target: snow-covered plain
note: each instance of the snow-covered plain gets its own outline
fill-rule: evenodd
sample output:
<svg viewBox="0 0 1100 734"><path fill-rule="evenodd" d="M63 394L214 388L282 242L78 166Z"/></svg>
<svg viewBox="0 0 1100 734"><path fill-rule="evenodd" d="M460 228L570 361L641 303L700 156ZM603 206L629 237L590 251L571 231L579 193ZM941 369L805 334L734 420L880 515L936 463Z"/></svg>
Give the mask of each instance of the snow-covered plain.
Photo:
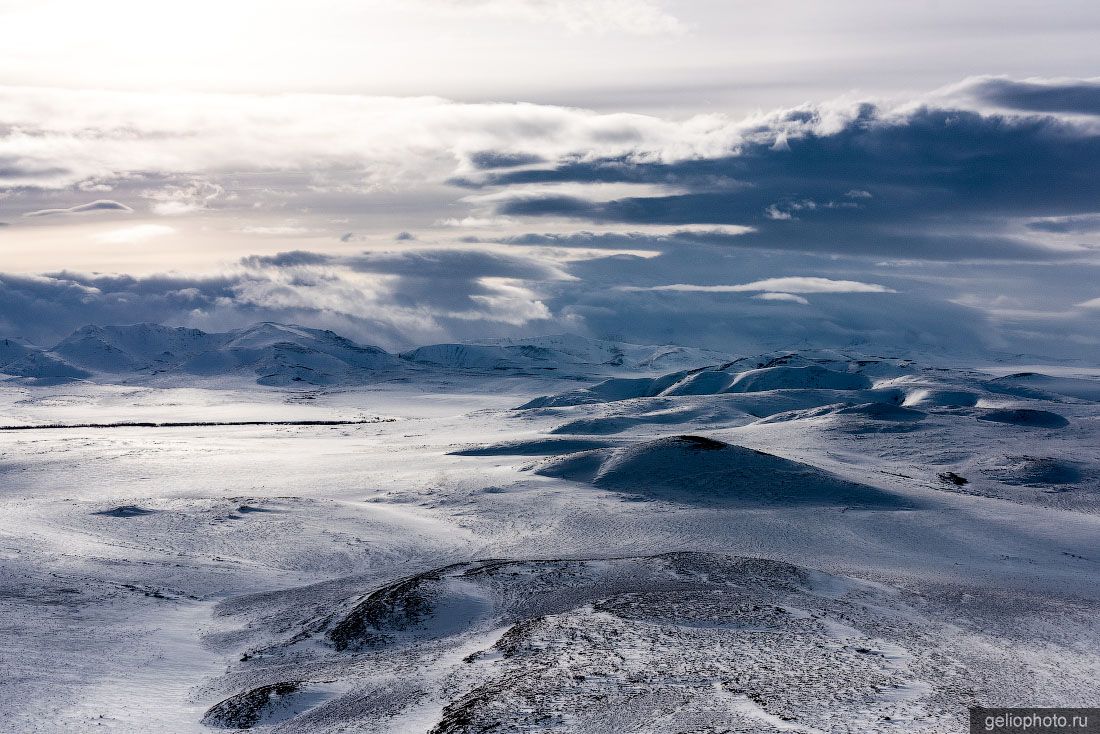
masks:
<svg viewBox="0 0 1100 734"><path fill-rule="evenodd" d="M82 331L50 349L6 341L0 440L0 720L13 731L205 732L239 728L275 732L700 732L950 732L963 730L969 705L1094 705L1100 694L1100 381L1083 368L976 368L929 358L816 351L751 356L602 343L571 337L426 347L398 356L313 330L267 324L223 335L147 326Z"/></svg>

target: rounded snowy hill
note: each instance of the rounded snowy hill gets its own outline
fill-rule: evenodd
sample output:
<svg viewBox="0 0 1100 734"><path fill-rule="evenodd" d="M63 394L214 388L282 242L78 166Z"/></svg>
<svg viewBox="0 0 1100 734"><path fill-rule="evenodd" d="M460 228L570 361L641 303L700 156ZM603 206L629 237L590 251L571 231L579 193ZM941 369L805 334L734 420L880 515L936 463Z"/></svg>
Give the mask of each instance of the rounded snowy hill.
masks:
<svg viewBox="0 0 1100 734"><path fill-rule="evenodd" d="M24 341L10 338L0 340L0 374L10 375L14 377L29 378L35 382L42 383L64 382L69 380L80 379L90 376L88 372L67 362L58 356L46 352Z"/></svg>
<svg viewBox="0 0 1100 734"><path fill-rule="evenodd" d="M850 505L880 508L902 508L906 502L881 490L841 479L814 467L767 453L700 436L681 435L640 442L626 447L597 449L570 454L547 460L535 470L541 475L590 483L598 487L636 495L691 503L729 501L744 505L771 504Z"/></svg>
<svg viewBox="0 0 1100 734"><path fill-rule="evenodd" d="M739 360L717 366L676 372L653 378L613 378L592 386L560 395L536 398L520 408L557 407L621 401L637 398L748 393L778 390L855 390L872 388L872 379L856 364L829 364L825 366L813 362L776 364L760 367L749 367L749 360ZM908 362L888 367L894 371L904 372Z"/></svg>

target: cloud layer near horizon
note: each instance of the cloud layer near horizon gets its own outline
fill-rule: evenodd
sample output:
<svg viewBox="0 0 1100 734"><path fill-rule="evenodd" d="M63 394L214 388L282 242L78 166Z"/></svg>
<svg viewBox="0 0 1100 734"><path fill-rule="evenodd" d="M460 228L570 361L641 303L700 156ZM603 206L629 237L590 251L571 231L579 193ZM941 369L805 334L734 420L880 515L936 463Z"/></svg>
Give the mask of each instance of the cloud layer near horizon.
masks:
<svg viewBox="0 0 1100 734"><path fill-rule="evenodd" d="M977 77L916 99L881 101L848 99L763 113L743 120L704 114L681 120L526 104L467 104L432 98L375 98L350 95L152 95L9 88L0 98L0 178L8 246L93 219L125 216L127 225L83 235L90 246L160 248L164 272L172 270L189 238L267 238L290 244L285 253L240 258L240 244L207 264L206 275L93 275L76 268L46 276L0 277L0 328L46 342L83 323L155 320L217 329L263 318L325 325L389 347L459 338L567 330L640 341L673 341L722 348L785 340L793 344L890 343L1026 351L1040 335L1067 354L1097 354L1096 272L1100 262L1100 84L1095 80L1025 80ZM388 217L389 239L370 231L364 212Z"/></svg>

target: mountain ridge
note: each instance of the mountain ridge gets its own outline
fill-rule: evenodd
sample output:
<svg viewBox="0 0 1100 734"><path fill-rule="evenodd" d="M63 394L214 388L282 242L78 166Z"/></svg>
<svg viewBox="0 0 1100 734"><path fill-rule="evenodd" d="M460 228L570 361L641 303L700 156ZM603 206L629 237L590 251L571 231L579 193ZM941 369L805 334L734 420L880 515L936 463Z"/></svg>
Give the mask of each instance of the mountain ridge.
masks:
<svg viewBox="0 0 1100 734"><path fill-rule="evenodd" d="M268 386L324 386L362 384L403 374L434 370L521 373L570 373L656 371L722 362L727 356L707 350L669 345L639 345L593 339L572 334L426 345L395 354L375 345L356 342L331 330L265 321L222 333L148 322L125 325L85 325L50 347L41 347L19 339L0 339L0 374L41 383L57 383L76 380L156 379L171 376L210 378L225 376L253 376L257 384Z"/></svg>

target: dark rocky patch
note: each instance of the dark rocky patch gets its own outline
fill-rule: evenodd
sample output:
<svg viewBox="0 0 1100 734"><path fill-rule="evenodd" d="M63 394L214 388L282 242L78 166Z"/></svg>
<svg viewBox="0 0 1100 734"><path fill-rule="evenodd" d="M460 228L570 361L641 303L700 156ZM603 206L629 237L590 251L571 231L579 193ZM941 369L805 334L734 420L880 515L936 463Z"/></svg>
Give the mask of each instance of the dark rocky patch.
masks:
<svg viewBox="0 0 1100 734"><path fill-rule="evenodd" d="M993 409L978 415L978 420L1016 425L1024 427L1045 428L1063 428L1070 424L1068 420L1060 414L1048 411L1032 409Z"/></svg>
<svg viewBox="0 0 1100 734"><path fill-rule="evenodd" d="M153 514L158 511L152 510L148 510L135 505L124 505L112 509L99 511L92 513L94 515L122 518L127 518Z"/></svg>
<svg viewBox="0 0 1100 734"><path fill-rule="evenodd" d="M280 698L293 694L299 690L300 682L290 681L263 686L231 696L208 709L201 722L207 726L224 729L250 729L260 722L265 710L277 703Z"/></svg>

